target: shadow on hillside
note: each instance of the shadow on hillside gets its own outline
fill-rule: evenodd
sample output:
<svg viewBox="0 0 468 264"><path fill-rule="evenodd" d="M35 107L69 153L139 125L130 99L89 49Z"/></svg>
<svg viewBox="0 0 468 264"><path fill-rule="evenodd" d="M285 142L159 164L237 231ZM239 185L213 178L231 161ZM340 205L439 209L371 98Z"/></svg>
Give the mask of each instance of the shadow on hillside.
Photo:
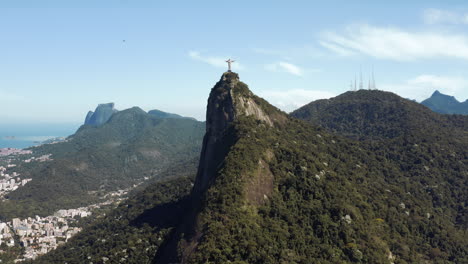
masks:
<svg viewBox="0 0 468 264"><path fill-rule="evenodd" d="M153 208L146 210L136 218L130 222L130 225L140 227L146 224L150 225L152 227L156 227L161 229L173 227L177 226L183 218L184 213L187 206L187 198L183 198L177 201L166 203L158 205Z"/></svg>
<svg viewBox="0 0 468 264"><path fill-rule="evenodd" d="M172 230L168 237L159 248L152 262L154 264L178 264L182 263L178 245L181 239L187 239L187 237L193 237L192 231L193 232L196 221L196 217L200 207L200 202L201 200L199 196L195 196L192 194L184 198L184 211L180 214L180 218L177 222L177 226Z"/></svg>

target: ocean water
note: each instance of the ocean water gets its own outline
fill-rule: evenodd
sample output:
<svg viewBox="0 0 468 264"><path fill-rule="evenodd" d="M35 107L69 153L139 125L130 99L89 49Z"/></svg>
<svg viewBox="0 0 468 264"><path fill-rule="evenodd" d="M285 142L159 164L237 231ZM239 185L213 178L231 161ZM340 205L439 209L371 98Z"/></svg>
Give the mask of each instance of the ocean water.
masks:
<svg viewBox="0 0 468 264"><path fill-rule="evenodd" d="M0 124L0 148L27 148L39 144L43 141L51 138L62 137L66 137L73 134L79 128L80 124Z"/></svg>

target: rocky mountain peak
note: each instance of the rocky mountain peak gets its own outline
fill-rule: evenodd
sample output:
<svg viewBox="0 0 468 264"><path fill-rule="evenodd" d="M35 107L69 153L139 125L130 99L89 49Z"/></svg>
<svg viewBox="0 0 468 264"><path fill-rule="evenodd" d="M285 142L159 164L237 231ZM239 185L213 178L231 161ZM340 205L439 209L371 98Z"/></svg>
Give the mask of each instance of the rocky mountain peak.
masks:
<svg viewBox="0 0 468 264"><path fill-rule="evenodd" d="M451 102L455 102L458 103L458 102L455 98L454 96L447 95L442 93L437 90L431 95L431 98L441 98Z"/></svg>
<svg viewBox="0 0 468 264"><path fill-rule="evenodd" d="M108 121L114 113L118 112L119 111L114 108L114 103L108 103L104 104L99 104L94 112L90 111L88 113L85 120L85 124L87 125L98 126L102 125Z"/></svg>
<svg viewBox="0 0 468 264"><path fill-rule="evenodd" d="M227 125L233 121L235 116L234 111L233 102L232 91L240 80L237 74L232 72L225 72L222 76L220 81L212 88L208 101L206 119L206 126L207 134L211 134L212 136L216 136L224 130L227 126Z"/></svg>
<svg viewBox="0 0 468 264"><path fill-rule="evenodd" d="M223 74L221 80L231 85L231 88L234 88L235 86L239 81L239 75L237 73L233 72L226 72L224 73Z"/></svg>
<svg viewBox="0 0 468 264"><path fill-rule="evenodd" d="M267 109L268 104L261 105L266 101L260 98L255 96L249 89L247 85L241 82L237 73L231 72L224 72L220 79L212 89L208 100L206 120L206 133L204 139L197 177L194 189L195 193L206 189L214 176L219 165L222 161L229 148L226 143L232 141L226 138L228 129L233 122L241 116L252 116L256 119L262 121L267 125L272 126L277 119L286 118L276 109Z"/></svg>
<svg viewBox="0 0 468 264"><path fill-rule="evenodd" d="M88 112L85 119L85 124L89 124L90 120L94 113L93 111L88 111Z"/></svg>
<svg viewBox="0 0 468 264"><path fill-rule="evenodd" d="M444 114L461 114L465 115L468 114L468 106L466 102L464 103L459 102L454 96L448 95L441 93L437 90L431 95L431 97L421 102L424 105L436 112Z"/></svg>

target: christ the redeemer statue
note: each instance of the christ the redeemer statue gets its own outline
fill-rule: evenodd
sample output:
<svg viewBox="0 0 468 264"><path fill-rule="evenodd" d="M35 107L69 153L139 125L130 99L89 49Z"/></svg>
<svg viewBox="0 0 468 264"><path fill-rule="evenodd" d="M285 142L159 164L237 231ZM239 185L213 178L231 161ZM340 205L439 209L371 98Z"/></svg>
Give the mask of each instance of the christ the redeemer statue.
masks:
<svg viewBox="0 0 468 264"><path fill-rule="evenodd" d="M236 62L233 60L229 59L226 61L228 64L228 72L231 72L231 63Z"/></svg>

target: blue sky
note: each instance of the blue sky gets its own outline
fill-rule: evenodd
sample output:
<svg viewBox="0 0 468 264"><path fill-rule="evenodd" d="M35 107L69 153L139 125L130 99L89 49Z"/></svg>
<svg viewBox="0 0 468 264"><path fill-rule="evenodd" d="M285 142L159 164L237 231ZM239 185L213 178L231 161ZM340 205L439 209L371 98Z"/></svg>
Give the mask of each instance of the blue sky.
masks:
<svg viewBox="0 0 468 264"><path fill-rule="evenodd" d="M79 123L83 121L87 111L95 108L98 103L114 102L119 110L138 105L145 110L156 109L182 114L204 120L207 97L210 90L226 69L225 58L236 59L233 68L254 92L287 112L313 100L335 96L348 90L350 82L362 71L365 88L373 67L377 89L393 91L404 97L419 100L429 97L435 89L454 96L461 101L468 99L468 5L462 1L178 1L19 1L0 1L0 123Z"/></svg>

